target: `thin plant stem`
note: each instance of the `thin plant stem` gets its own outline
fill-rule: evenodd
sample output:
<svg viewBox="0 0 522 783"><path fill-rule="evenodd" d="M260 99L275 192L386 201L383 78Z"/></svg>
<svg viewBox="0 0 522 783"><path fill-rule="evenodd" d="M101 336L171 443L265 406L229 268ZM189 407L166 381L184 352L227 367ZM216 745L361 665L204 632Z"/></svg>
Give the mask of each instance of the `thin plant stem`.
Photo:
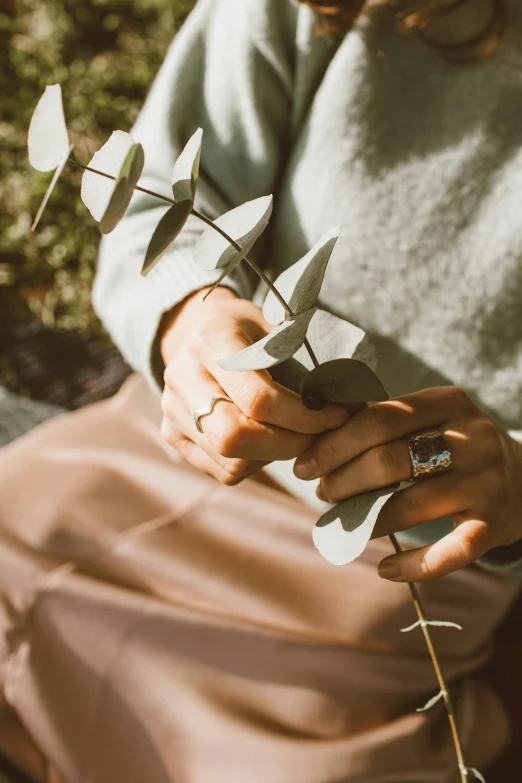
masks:
<svg viewBox="0 0 522 783"><path fill-rule="evenodd" d="M268 277L264 272L249 255L245 255L245 260L262 281L264 282L284 309L287 316L292 317L295 315L288 304ZM234 240L222 229L211 220L193 208L190 213L212 228L218 233L239 252L243 250L239 244ZM74 166L115 181L116 177L82 164L72 158L68 161ZM162 200L171 204L176 203L173 199L136 185L134 189ZM305 338L304 345L315 367L320 366L317 358L308 340Z"/></svg>
<svg viewBox="0 0 522 783"><path fill-rule="evenodd" d="M453 704L447 683L440 664L430 633L427 614L416 584L412 582L408 584L429 653L440 689L448 717L458 762L462 783L468 783L468 773L469 769L466 764L460 736L457 725ZM403 550L394 534L390 534L390 538L396 552L400 554Z"/></svg>
<svg viewBox="0 0 522 783"><path fill-rule="evenodd" d="M469 783L469 776L470 768L466 765L452 701L448 687L430 634L426 612L417 587L415 583L408 583L412 598L420 623L446 709L455 748L462 783ZM250 256L245 255L245 260L256 274L266 285L284 309L287 316L291 318L295 315L288 304L272 282ZM243 248L214 222L193 208L191 213L222 236L228 243L238 251L242 253ZM84 165L70 158L70 164L77 167L112 180L116 177ZM171 204L176 203L173 199L136 185L134 189ZM315 367L320 365L308 339L305 338L304 345ZM402 553L402 549L395 535L391 533L390 538L397 553Z"/></svg>

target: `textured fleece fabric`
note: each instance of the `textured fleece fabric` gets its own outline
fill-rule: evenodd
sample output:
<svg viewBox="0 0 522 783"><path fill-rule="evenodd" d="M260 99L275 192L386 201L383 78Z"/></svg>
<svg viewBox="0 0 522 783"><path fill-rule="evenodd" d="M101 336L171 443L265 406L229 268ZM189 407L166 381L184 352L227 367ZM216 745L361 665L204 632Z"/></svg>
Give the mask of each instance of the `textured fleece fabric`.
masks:
<svg viewBox="0 0 522 783"><path fill-rule="evenodd" d="M380 352L379 374L391 397L442 383L461 386L505 428L522 428L522 15L518 0L507 0L507 32L495 55L467 65L453 65L415 36L398 32L396 10L376 4L343 38L317 37L311 9L286 0L200 0L172 45L132 134L145 147L146 163L142 185L169 195L172 163L198 125L205 129L197 207L212 218L252 198L275 193L274 216L259 259L273 276L294 262L327 230L338 224L342 231L327 271L319 305L358 324L371 334ZM145 249L165 206L153 198L137 193L123 222L102 244L94 296L95 306L128 361L160 385L163 369L155 341L161 315L193 291L215 280L215 274L202 272L191 260L191 249L203 226L193 218L148 278L139 277ZM242 267L226 281L241 297L254 297L254 282ZM431 541L449 528L449 520L415 529L409 541ZM304 483L292 478L288 466L274 465L272 471L295 492L309 499ZM485 7L477 0L462 25L479 25ZM521 563L511 563L508 570L522 571Z"/></svg>

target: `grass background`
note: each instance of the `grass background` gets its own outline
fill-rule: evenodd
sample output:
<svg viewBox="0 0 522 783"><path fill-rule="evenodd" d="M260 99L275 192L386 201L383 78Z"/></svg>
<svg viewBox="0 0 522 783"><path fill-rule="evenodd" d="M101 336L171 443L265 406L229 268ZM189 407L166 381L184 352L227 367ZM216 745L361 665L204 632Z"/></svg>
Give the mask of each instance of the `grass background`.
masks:
<svg viewBox="0 0 522 783"><path fill-rule="evenodd" d="M68 126L78 159L85 163L115 129L130 130L173 36L194 4L194 0L2 0L0 14L0 310L38 318L44 325L78 332L90 337L99 334L102 328L90 305L90 291L95 271L99 230L79 198L80 173L69 167L56 188L36 234L28 236L29 226L51 176L29 169L25 138L33 109L46 84L61 83Z"/></svg>

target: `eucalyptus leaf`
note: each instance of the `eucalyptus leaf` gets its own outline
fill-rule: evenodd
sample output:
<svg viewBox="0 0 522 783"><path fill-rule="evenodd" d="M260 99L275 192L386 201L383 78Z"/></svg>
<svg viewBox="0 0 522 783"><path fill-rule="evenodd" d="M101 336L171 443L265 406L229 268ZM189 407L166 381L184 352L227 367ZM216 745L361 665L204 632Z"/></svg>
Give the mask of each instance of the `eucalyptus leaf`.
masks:
<svg viewBox="0 0 522 783"><path fill-rule="evenodd" d="M274 283L275 287L289 305L291 311L295 314L307 311L316 304L323 280L327 264L339 235L339 228L333 228L318 241L307 254L277 277ZM263 306L263 315L270 324L280 324L285 318L285 310L273 293L269 290Z"/></svg>
<svg viewBox="0 0 522 783"><path fill-rule="evenodd" d="M197 265L204 270L213 270L227 266L230 272L233 267L240 263L267 226L272 212L273 200L271 195L253 200L233 209L216 219L214 223L236 242L241 247L241 251L237 250L222 236L210 226L204 231L194 247L193 256Z"/></svg>
<svg viewBox="0 0 522 783"><path fill-rule="evenodd" d="M314 410L319 409L329 403L342 404L353 402L374 402L388 399L388 396L376 374L365 363L352 359L337 359L319 365L307 374L301 384L300 394L304 405Z"/></svg>
<svg viewBox="0 0 522 783"><path fill-rule="evenodd" d="M313 530L313 540L316 547L326 560L334 565L346 565L361 555L372 535L380 511L386 502L398 488L398 484L394 486L362 494L348 499L338 504L324 514L318 521Z"/></svg>
<svg viewBox="0 0 522 783"><path fill-rule="evenodd" d="M39 207L30 230L35 231L45 208L63 170L68 161L71 152L73 148L72 144L54 172L53 176L44 196Z"/></svg>
<svg viewBox="0 0 522 783"><path fill-rule="evenodd" d="M28 147L29 161L32 167L43 172L55 170L69 154L70 146L63 108L61 86L58 84L47 86L36 107L31 118L28 135Z"/></svg>
<svg viewBox="0 0 522 783"><path fill-rule="evenodd" d="M239 371L267 369L287 359L293 355L304 341L309 323L315 311L313 309L286 321L265 337L237 353L220 360L218 364L222 369Z"/></svg>
<svg viewBox="0 0 522 783"><path fill-rule="evenodd" d="M180 233L188 218L191 212L192 206L192 202L188 201L183 201L175 204L167 210L156 227L148 246L141 274L145 277L158 262L170 245Z"/></svg>
<svg viewBox="0 0 522 783"><path fill-rule="evenodd" d="M134 142L129 133L118 130L113 132L109 139L94 155L88 166L107 175L112 178L108 178L86 170L82 176L81 191L81 197L94 219L98 222L102 220L109 204L115 188L115 182Z"/></svg>
<svg viewBox="0 0 522 783"><path fill-rule="evenodd" d="M366 333L355 325L324 310L318 309L312 319L307 333L307 337L319 362L323 363L341 358L354 358L367 364L374 372L377 368L378 362L378 355L375 347ZM303 379L308 371L313 369L314 365L304 345L292 358L274 368L271 373L276 381L298 393Z"/></svg>
<svg viewBox="0 0 522 783"><path fill-rule="evenodd" d="M172 184L173 194L175 202L189 201L193 203L195 198L197 181L200 162L203 131L199 127L190 139L175 163L172 178Z"/></svg>
<svg viewBox="0 0 522 783"><path fill-rule="evenodd" d="M123 217L134 194L134 190L143 170L144 162L144 152L141 143L134 143L129 150L118 175L114 189L104 214L100 223L100 229L103 234L108 234L114 229Z"/></svg>

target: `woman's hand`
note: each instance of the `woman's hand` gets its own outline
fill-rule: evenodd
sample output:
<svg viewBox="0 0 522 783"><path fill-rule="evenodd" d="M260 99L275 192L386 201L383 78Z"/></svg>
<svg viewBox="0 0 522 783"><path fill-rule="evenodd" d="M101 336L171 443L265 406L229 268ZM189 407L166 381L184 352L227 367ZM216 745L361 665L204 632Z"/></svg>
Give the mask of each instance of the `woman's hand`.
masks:
<svg viewBox="0 0 522 783"><path fill-rule="evenodd" d="M346 422L348 415L340 406L330 406L317 413L304 408L297 394L274 382L267 371L234 372L222 370L217 363L219 359L239 351L261 338L273 328L264 320L261 310L251 302L237 298L228 288L218 288L204 303L202 290L187 299L168 316L163 326L161 350L166 365L164 393L162 399L163 419L162 434L167 443L179 451L182 456L196 467L228 485L236 484L271 461L291 459L303 452L310 444L314 435L340 426ZM194 411L206 405L213 394L227 394L232 401L218 400L212 413L201 419L203 434L197 431L193 416Z"/></svg>
<svg viewBox="0 0 522 783"><path fill-rule="evenodd" d="M410 479L413 471L407 441L413 434L435 428L445 437L452 451L452 464L448 471L419 480L409 487L394 494L381 510L373 537L388 535L446 515L452 515L456 523L456 529L436 543L386 558L380 565L379 572L382 577L399 581L420 581L444 575L471 563L492 548L512 544L522 539L522 445L513 439L474 404L464 391L455 387L437 387L373 405L356 414L341 428L320 437L296 462L295 475L308 479L323 477L318 492L319 497L332 503L365 492Z"/></svg>

